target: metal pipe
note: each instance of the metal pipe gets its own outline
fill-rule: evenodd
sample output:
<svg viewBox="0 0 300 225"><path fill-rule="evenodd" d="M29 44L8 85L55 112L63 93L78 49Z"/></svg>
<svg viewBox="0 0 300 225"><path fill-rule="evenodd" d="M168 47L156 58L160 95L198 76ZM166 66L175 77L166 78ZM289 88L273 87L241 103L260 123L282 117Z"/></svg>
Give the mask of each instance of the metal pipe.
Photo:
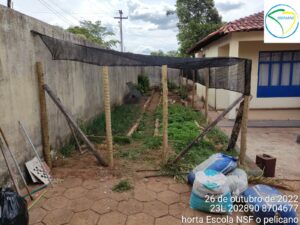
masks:
<svg viewBox="0 0 300 225"><path fill-rule="evenodd" d="M21 194L20 189L19 189L17 180L8 161L6 154L6 152L4 150L5 147L3 142L2 141L1 137L0 140L0 148L3 155L4 160L7 166L9 174L10 174L13 184L15 188L15 189L20 196Z"/></svg>
<svg viewBox="0 0 300 225"><path fill-rule="evenodd" d="M44 171L47 175L48 180L51 185L52 186L53 186L52 183L50 176L50 174L48 173L46 168L42 162L41 158L39 156L37 151L28 134L26 130L21 121L18 121L20 127L25 135L26 138L30 144L38 159L40 165L43 169Z"/></svg>
<svg viewBox="0 0 300 225"><path fill-rule="evenodd" d="M7 147L7 149L9 152L15 164L20 175L25 186L26 190L28 194L32 201L34 199L32 195L31 196L30 191L26 181L24 177L20 167L15 157L9 147L9 145L5 136L1 128L0 127L0 132L4 140Z"/></svg>

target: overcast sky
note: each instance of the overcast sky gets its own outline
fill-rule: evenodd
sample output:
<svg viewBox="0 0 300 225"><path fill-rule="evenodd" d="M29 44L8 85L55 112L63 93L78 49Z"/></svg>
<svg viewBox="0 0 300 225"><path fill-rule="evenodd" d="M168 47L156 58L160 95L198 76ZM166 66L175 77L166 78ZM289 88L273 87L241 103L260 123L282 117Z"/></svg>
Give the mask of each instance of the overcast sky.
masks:
<svg viewBox="0 0 300 225"><path fill-rule="evenodd" d="M178 31L176 27L177 19L175 15L167 17L165 14L168 9L175 9L175 4L176 0L108 0L20 0L13 0L13 5L14 9L31 16L51 24L60 26L66 28L72 25L78 25L78 20L89 20L94 21L99 20L116 34L119 39L119 29L118 20L113 19L114 16L118 16L118 10L122 9L124 14L130 18L124 21L124 41L125 51L148 54L149 52L160 49L164 51L175 50L178 46L176 35ZM263 10L263 0L215 0L216 6L220 13L224 21L228 22ZM6 5L6 0L0 0L0 4Z"/></svg>

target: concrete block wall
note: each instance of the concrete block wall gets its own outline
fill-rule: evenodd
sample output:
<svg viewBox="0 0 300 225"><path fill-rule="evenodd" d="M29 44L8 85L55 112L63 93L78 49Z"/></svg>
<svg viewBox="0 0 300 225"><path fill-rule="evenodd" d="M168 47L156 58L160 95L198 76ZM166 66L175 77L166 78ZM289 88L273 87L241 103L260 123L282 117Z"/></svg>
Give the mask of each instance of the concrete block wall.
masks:
<svg viewBox="0 0 300 225"><path fill-rule="evenodd" d="M102 92L101 67L84 63L68 61L56 61L52 60L51 54L38 36L33 36L29 30L34 30L59 39L62 39L89 46L94 45L65 31L61 28L50 25L0 5L0 125L5 133L11 148L22 168L24 169L24 162L30 159L33 155L29 145L24 139L18 125L19 120L23 122L27 129L33 143L41 154L42 150L40 121L39 100L35 65L37 61L41 61L45 72L45 81L57 95L75 119L88 120L94 117L103 111ZM137 83L137 79L138 75L144 73L149 76L151 85L160 83L160 68L147 68L146 71L139 67L112 67L109 69L110 79L110 83L111 105L117 105L122 104L123 97L128 91L126 83L129 82ZM49 97L47 95L47 101L49 124L50 143L52 148L58 148L63 144L70 135L70 131L65 119ZM0 154L0 185L7 179L7 169L3 160L2 154ZM180 73L177 71L170 72L175 76Z"/></svg>

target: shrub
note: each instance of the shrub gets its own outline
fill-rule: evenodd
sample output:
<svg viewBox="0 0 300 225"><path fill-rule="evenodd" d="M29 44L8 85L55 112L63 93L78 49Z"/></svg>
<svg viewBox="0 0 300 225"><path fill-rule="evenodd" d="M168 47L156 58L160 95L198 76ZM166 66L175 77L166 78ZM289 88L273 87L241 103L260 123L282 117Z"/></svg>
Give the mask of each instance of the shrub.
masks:
<svg viewBox="0 0 300 225"><path fill-rule="evenodd" d="M143 94L147 93L150 89L150 87L149 78L147 76L143 75L139 75L138 78L138 82L137 89Z"/></svg>
<svg viewBox="0 0 300 225"><path fill-rule="evenodd" d="M188 95L188 92L186 87L181 87L178 92L178 96L179 95L181 99L187 99Z"/></svg>

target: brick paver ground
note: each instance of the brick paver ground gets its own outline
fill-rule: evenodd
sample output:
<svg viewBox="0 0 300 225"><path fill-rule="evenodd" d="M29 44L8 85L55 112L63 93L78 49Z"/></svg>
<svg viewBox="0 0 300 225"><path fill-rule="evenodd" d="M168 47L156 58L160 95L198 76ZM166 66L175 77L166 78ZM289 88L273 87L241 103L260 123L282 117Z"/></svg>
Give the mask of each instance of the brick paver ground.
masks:
<svg viewBox="0 0 300 225"><path fill-rule="evenodd" d="M44 197L29 211L30 217L30 225L166 225L189 224L213 224L211 223L201 222L197 223L196 220L192 221L191 219L199 217L205 218L209 216L217 218L221 218L225 216L209 214L193 210L189 206L189 198L191 189L188 185L176 183L172 178L160 178L142 179L135 182L135 188L129 192L121 193L112 192L112 187L120 180L113 178L110 180L88 180L84 181L79 178L67 178L67 183L56 184L53 188L49 188ZM182 223L182 217L190 218L185 223ZM227 222L222 223L218 221L218 224L227 224ZM255 224L254 222L249 224Z"/></svg>

